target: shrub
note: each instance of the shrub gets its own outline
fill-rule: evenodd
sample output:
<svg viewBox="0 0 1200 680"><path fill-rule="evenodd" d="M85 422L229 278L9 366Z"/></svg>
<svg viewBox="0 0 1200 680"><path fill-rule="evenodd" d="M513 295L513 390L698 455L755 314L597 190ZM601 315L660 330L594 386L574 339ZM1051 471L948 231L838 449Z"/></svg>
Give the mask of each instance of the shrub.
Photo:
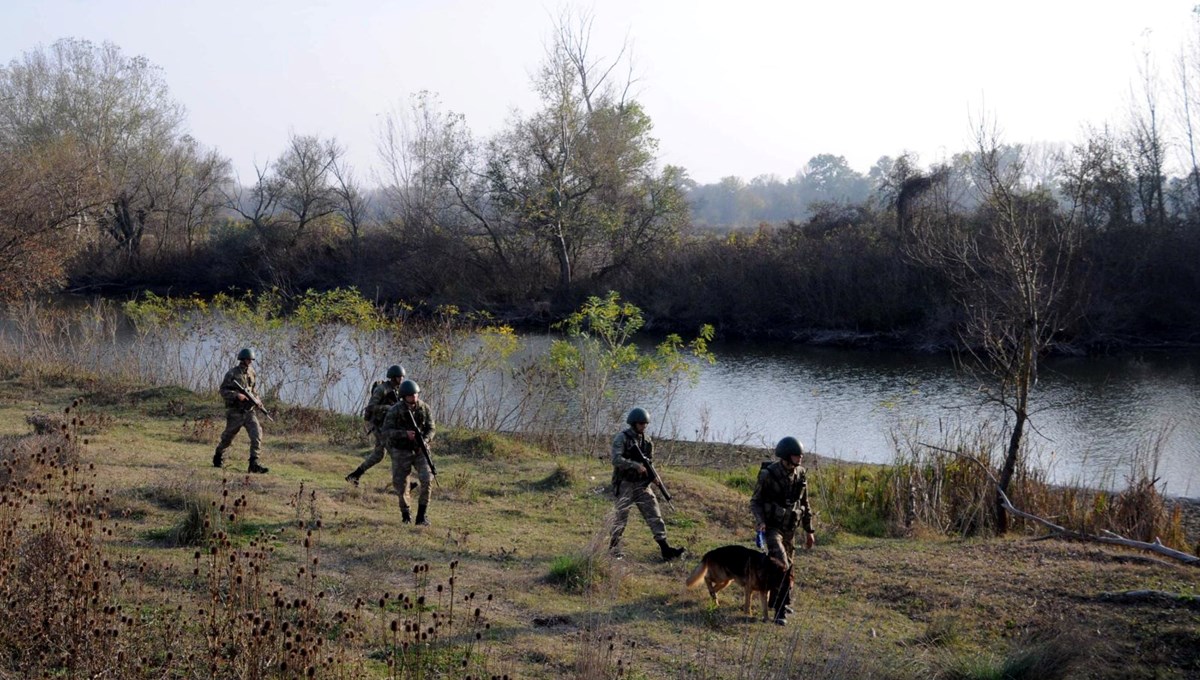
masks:
<svg viewBox="0 0 1200 680"><path fill-rule="evenodd" d="M549 582L559 585L569 592L579 593L588 591L608 579L609 571L607 562L597 554L575 554L555 557L551 564L548 577Z"/></svg>
<svg viewBox="0 0 1200 680"><path fill-rule="evenodd" d="M943 676L947 680L1053 680L1070 677L1073 669L1087 655L1089 643L1073 633L1032 634L1017 640L1010 651L1002 658L974 657L957 661Z"/></svg>
<svg viewBox="0 0 1200 680"><path fill-rule="evenodd" d="M553 471L546 477L534 483L534 487L538 490L545 491L550 491L572 487L577 480L577 473L560 462Z"/></svg>

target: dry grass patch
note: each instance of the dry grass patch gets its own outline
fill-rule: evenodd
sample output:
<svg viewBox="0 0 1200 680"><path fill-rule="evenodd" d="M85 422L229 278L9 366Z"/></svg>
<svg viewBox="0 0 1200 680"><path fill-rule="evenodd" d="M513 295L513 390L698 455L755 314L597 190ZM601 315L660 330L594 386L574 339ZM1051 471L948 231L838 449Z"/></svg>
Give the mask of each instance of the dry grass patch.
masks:
<svg viewBox="0 0 1200 680"><path fill-rule="evenodd" d="M139 611L124 650L149 664L103 667L126 678L153 673L215 677L251 677L254 659L285 658L285 650L255 641L252 610L278 635L286 622L296 648L290 662L318 664L314 648L345 677L389 677L400 664L421 659L426 677L461 677L464 658L474 672L529 678L594 677L675 678L929 678L953 671L963 660L980 659L994 666L1072 621L1086 621L1100 645L1074 662L1072 673L1100 679L1200 674L1200 612L1168 601L1123 603L1100 596L1142 588L1196 594L1195 571L1108 548L1048 541L948 539L935 532L913 534L923 538L879 539L851 533L836 503L818 503L818 549L798 555L795 623L786 629L747 621L731 603L712 609L706 594L685 590L684 580L704 548L751 541L747 490L723 483L720 471L666 464L662 471L676 501L663 507L671 538L692 548L686 559L664 565L642 519L634 512L625 534L625 560L605 562L610 466L602 457L557 456L524 440L496 435L447 434L434 445L441 478L430 507L432 528L401 524L385 460L356 489L342 481L367 443L332 444L329 433L320 427L267 424L264 457L272 472L261 477L210 468L211 445L179 438L181 416L166 406L179 395L161 394L86 406L114 420L80 449L80 474L95 460L92 570L109 560L113 599ZM206 495L224 520L198 548L179 548L145 541L146 534L180 525L189 500ZM46 444L33 444L25 418L35 407L11 382L7 394L0 386L0 425L20 434L21 450L37 456ZM44 413L56 412L77 396L67 387L42 393ZM61 675L83 675L46 656L36 663ZM586 587L566 587L549 576L560 566ZM70 563L71 542L57 541L44 550ZM24 555L43 544L25 524L21 532ZM10 637L1 664L33 639ZM39 500L38 512L0 512L30 522L51 506ZM438 644L423 649L417 635L435 625ZM244 461L244 434L229 453L234 465ZM482 609L478 639L470 634L474 607ZM812 471L816 490L831 464ZM212 592L237 606L212 605ZM220 636L205 634L215 616ZM38 579L38 564L19 572ZM211 414L223 414L219 401L211 399ZM721 468L733 474L751 462Z"/></svg>

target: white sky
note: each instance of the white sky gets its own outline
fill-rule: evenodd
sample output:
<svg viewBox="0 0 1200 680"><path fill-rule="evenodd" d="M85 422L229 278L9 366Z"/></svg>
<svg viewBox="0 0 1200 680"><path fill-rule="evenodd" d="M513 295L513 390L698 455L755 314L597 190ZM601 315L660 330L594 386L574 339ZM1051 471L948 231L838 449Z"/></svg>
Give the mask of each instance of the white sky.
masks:
<svg viewBox="0 0 1200 680"><path fill-rule="evenodd" d="M594 12L594 54L615 56L628 35L639 76L636 93L655 124L661 162L683 166L700 183L772 173L788 179L818 152L841 155L863 173L881 156L915 150L925 164L970 146L972 117L986 111L1009 142L1080 141L1086 124L1123 126L1143 49L1152 49L1164 82L1174 83L1174 63L1188 34L1195 33L1191 0L1011 0L1007 2L908 0L606 0L574 6ZM232 158L244 182L253 179L253 167L281 153L290 132L335 137L348 147L360 177L376 164L375 133L382 114L406 105L412 92L435 91L446 110L461 112L477 136L497 132L516 110L531 112L537 104L529 79L541 60L552 20L564 3L533 0L1 0L0 5L0 61L6 63L30 49L70 36L117 43L127 55L143 55L163 69L173 96L187 108L190 133Z"/></svg>

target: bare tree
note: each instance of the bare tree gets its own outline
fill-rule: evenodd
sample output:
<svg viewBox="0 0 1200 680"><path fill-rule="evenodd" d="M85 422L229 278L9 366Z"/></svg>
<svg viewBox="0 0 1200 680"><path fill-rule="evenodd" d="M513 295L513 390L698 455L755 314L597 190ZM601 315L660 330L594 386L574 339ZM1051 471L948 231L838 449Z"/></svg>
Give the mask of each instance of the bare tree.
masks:
<svg viewBox="0 0 1200 680"><path fill-rule="evenodd" d="M1158 116L1158 78L1151 58L1147 50L1139 67L1140 84L1141 92L1131 93L1129 152L1136 183L1138 197L1143 219L1147 225L1164 226L1166 222L1166 207L1164 194L1166 145Z"/></svg>
<svg viewBox="0 0 1200 680"><path fill-rule="evenodd" d="M408 108L389 113L379 133L378 146L383 172L380 182L389 211L394 218L392 228L401 231L412 247L417 248L443 234L450 236L461 249L462 263L496 284L517 280L524 270L512 260L525 258L527 251L514 243L516 228L498 209L490 191L489 169L461 114L443 111L434 93L424 91L414 95Z"/></svg>
<svg viewBox="0 0 1200 680"><path fill-rule="evenodd" d="M350 233L353 264L353 275L356 285L361 285L361 232L367 217L367 199L356 179L352 167L347 165L341 157L335 159L330 168L330 173L333 179L332 191L336 197L336 213L340 215Z"/></svg>
<svg viewBox="0 0 1200 680"><path fill-rule="evenodd" d="M1087 139L1073 148L1061 170L1061 186L1069 198L1073 216L1084 230L1095 232L1125 227L1133 223L1134 198L1131 178L1126 156L1121 152L1119 143L1108 128L1091 131Z"/></svg>
<svg viewBox="0 0 1200 680"><path fill-rule="evenodd" d="M256 180L248 189L237 181L229 186L225 194L225 207L239 214L254 229L260 240L266 240L270 238L274 230L275 217L282 194L282 183L271 174L272 162L268 161L262 165L255 165Z"/></svg>
<svg viewBox="0 0 1200 680"><path fill-rule="evenodd" d="M307 232L312 224L336 212L338 207L337 193L333 183L333 169L344 154L342 147L333 139L323 141L315 136L291 135L287 151L275 162L274 173L279 189L279 206L281 227L286 233L283 240L285 249L292 249Z"/></svg>
<svg viewBox="0 0 1200 680"><path fill-rule="evenodd" d="M911 214L909 224L914 236L908 247L911 257L937 270L943 277L962 314L960 333L969 364L984 377L982 387L991 400L1013 417L998 487L1006 493L1018 464L1031 415L1031 396L1037 381L1039 363L1060 330L1078 313L1069 279L1075 264L1079 233L1075 222L1062 217L1048 191L1023 188L1019 179L1026 174L1020 149L1001 145L994 131L980 124L972 166L974 182L980 193L980 206L968 216L952 210L921 210ZM995 506L998 533L1008 530L1002 493L997 495Z"/></svg>
<svg viewBox="0 0 1200 680"><path fill-rule="evenodd" d="M563 12L554 25L544 61L532 83L541 100L537 112L515 116L508 127L483 144L472 139L461 116L442 113L429 93L418 94L408 112L390 115L380 134L380 152L385 170L383 181L389 203L399 218L395 226L420 239L449 236L462 251L467 264L510 290L556 292L562 300L569 300L574 282L582 278L599 279L628 266L648 246L670 240L685 224L688 209L683 197L684 176L678 168L657 169L651 121L637 102L628 99L633 69L622 83L615 77L628 60L626 44L613 59L598 58L591 47L591 15Z"/></svg>
<svg viewBox="0 0 1200 680"><path fill-rule="evenodd" d="M1189 171L1188 178L1193 196L1193 204L1200 205L1200 165L1198 145L1197 123L1195 117L1200 106L1200 89L1195 81L1200 77L1200 5L1192 9L1192 30L1189 37L1183 46L1176 64L1176 74L1179 80L1179 90L1177 94L1177 116L1183 132Z"/></svg>
<svg viewBox="0 0 1200 680"><path fill-rule="evenodd" d="M68 236L83 216L102 205L107 188L99 185L93 164L81 150L66 139L26 147L21 157L0 151L0 301L7 301L60 284L64 278L66 264L82 245L78 240Z"/></svg>
<svg viewBox="0 0 1200 680"><path fill-rule="evenodd" d="M154 173L176 139L183 117L183 108L171 99L161 71L143 57L126 57L116 45L68 38L56 42L49 47L30 51L0 70L0 146L16 153L67 138L92 165L92 171L101 178L92 185L105 187L111 192L104 210L93 210L94 222L112 239L115 251L137 258L147 221L157 207L150 187Z"/></svg>
<svg viewBox="0 0 1200 680"><path fill-rule="evenodd" d="M551 254L557 269L557 293L568 299L574 281L584 276L598 278L626 265L640 249L676 234L688 212L679 192L681 184L678 168L659 173L655 167L656 140L650 136L651 121L639 105L627 98L633 81L631 67L623 83L612 78L618 66L626 61L627 44L609 61L591 54L591 16L565 13L559 17L544 62L533 83L541 99L541 110L518 121L489 147L488 187L493 203L504 210L519 231L530 236Z"/></svg>
<svg viewBox="0 0 1200 680"><path fill-rule="evenodd" d="M203 151L189 137L184 146L177 150L177 164L168 176L176 179L177 184L170 203L172 217L179 222L184 232L185 250L188 255L192 255L196 247L200 229L214 221L222 205L225 191L232 181L231 162L215 149Z"/></svg>
<svg viewBox="0 0 1200 680"><path fill-rule="evenodd" d="M457 221L449 213L466 191L465 187L472 179L474 145L462 115L442 111L435 95L424 90L414 95L407 110L389 112L379 133L377 147L384 171L380 181L389 206L406 230L424 232L439 224L454 230Z"/></svg>

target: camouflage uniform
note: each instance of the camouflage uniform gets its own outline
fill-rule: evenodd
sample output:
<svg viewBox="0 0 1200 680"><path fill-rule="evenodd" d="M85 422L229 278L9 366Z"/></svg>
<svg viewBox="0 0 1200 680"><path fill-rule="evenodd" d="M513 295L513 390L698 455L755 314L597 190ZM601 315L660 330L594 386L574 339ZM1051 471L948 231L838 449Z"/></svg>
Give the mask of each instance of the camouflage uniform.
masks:
<svg viewBox="0 0 1200 680"><path fill-rule="evenodd" d="M384 433L384 421L390 407L401 401L399 390L399 382L389 379L375 383L367 405L364 410L364 419L371 423L375 444L373 451L367 457L347 478L357 484L357 480L369 469L380 462L383 458L388 441Z"/></svg>
<svg viewBox="0 0 1200 680"><path fill-rule="evenodd" d="M221 436L214 455L214 465L220 467L224 452L231 444L234 437L240 429L244 428L249 438L249 464L251 469L257 468L262 438L262 431L252 400L238 400L239 391L234 382L239 383L253 395L257 396L256 387L256 375L253 366L239 362L226 373L219 388L219 393L225 402L226 410L226 427Z"/></svg>
<svg viewBox="0 0 1200 680"><path fill-rule="evenodd" d="M616 497L610 547L616 550L627 524L630 508L636 504L659 546L666 545L666 529L656 495L650 487L654 479L647 473L641 475L638 470L640 463L636 461L635 447L639 448L647 460L653 461L653 442L647 434L638 435L632 426L616 435L612 443L613 485Z"/></svg>
<svg viewBox="0 0 1200 680"><path fill-rule="evenodd" d="M388 443L388 449L391 456L393 484L400 498L400 507L404 516L408 517L410 505L408 481L411 472L415 467L419 483L417 523L422 523L430 495L432 472L421 448L419 439L408 440L407 432L421 432L427 444L432 442L435 430L435 423L429 406L418 398L411 410L406 402L402 400L389 408L383 420L382 428Z"/></svg>
<svg viewBox="0 0 1200 680"><path fill-rule="evenodd" d="M812 515L809 505L806 472L801 465L789 472L781 460L766 465L760 472L755 490L750 502L750 508L757 525L765 525L765 540L769 555L780 560L790 568L793 561L795 532L797 525L802 525L806 533L812 533Z"/></svg>

